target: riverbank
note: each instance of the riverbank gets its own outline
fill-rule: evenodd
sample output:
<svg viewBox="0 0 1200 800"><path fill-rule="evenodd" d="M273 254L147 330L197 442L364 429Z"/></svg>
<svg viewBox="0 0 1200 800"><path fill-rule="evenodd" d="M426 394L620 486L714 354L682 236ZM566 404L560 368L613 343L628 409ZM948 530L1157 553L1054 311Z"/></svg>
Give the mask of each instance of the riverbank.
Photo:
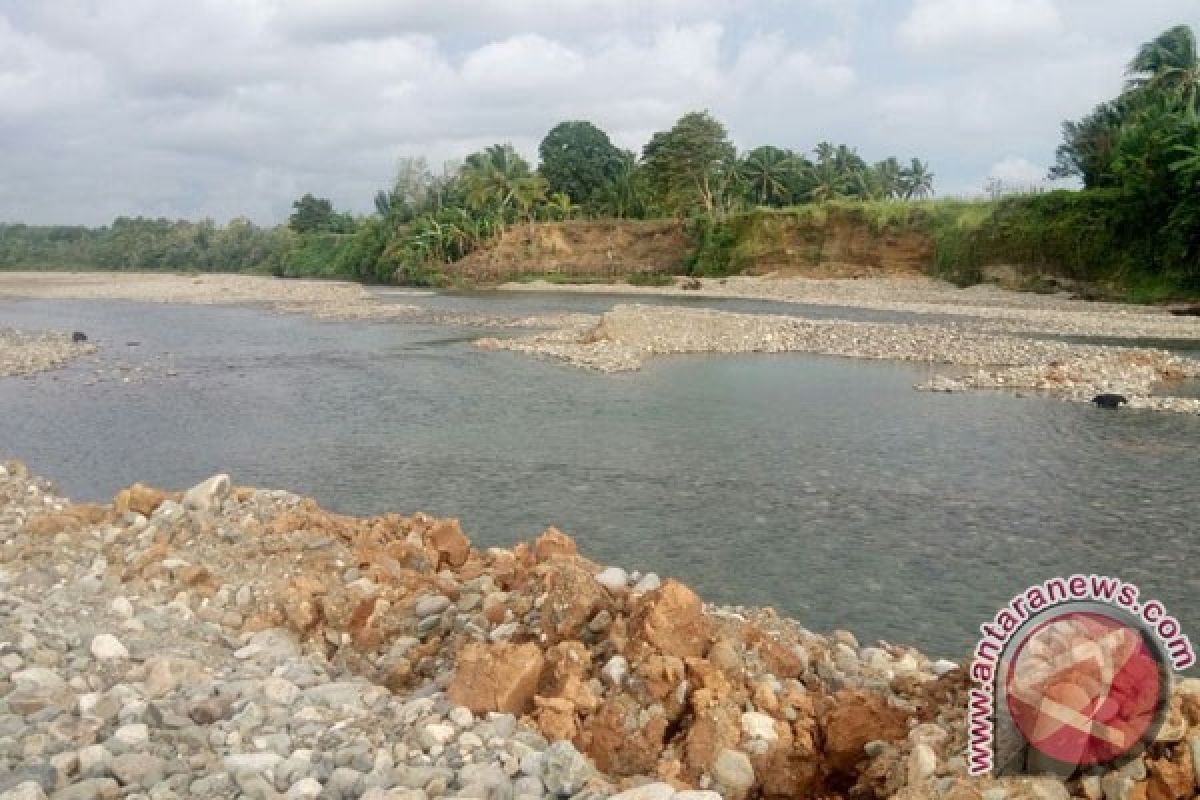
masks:
<svg viewBox="0 0 1200 800"><path fill-rule="evenodd" d="M1076 781L969 779L964 754L967 677L961 667L896 644L861 645L849 631L822 635L767 610L708 606L682 583L591 563L562 532L550 528L532 544L476 551L455 520L393 515L362 519L329 514L310 500L285 492L238 487L220 475L181 493L136 484L103 505L73 505L13 461L0 470L0 591L5 701L10 711L0 758L6 768L0 792L23 785L16 797L105 797L131 791L166 796L411 797L600 797L700 799L720 797L1019 798L1090 797L1107 777ZM1145 758L1113 775L1135 795L1165 784L1182 797L1196 788L1190 755L1200 749L1200 686L1183 682L1159 741Z"/></svg>
<svg viewBox="0 0 1200 800"><path fill-rule="evenodd" d="M351 282L283 279L261 276L210 273L193 275L157 273L95 272L0 272L0 298L115 300L151 303L214 305L249 305L286 313L300 313L323 319L396 319L411 315L416 307L408 305L384 303L362 285Z"/></svg>
<svg viewBox="0 0 1200 800"><path fill-rule="evenodd" d="M476 345L484 349L513 351L561 360L574 366L610 373L640 369L647 358L674 354L803 352L842 357L912 361L982 369L971 375L940 375L917 388L944 391L991 388L1039 390L1073 401L1087 402L1098 393L1116 392L1128 396L1131 407L1200 414L1200 399L1152 395L1155 390L1181 380L1200 377L1200 362L1155 349L1084 345L970 331L965 326L867 323L654 306L618 305L590 325L579 321L555 330L514 338L482 338Z"/></svg>
<svg viewBox="0 0 1200 800"><path fill-rule="evenodd" d="M17 376L26 376L62 367L73 359L96 352L96 345L85 341L74 341L71 333L56 331L46 331L30 332L0 327L0 377Z"/></svg>

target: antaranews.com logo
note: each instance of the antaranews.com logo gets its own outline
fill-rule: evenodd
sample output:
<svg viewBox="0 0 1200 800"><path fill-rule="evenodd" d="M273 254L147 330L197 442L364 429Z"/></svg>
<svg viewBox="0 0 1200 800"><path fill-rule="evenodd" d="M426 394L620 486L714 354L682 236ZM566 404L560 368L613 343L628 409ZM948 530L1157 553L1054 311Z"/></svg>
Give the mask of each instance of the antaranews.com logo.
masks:
<svg viewBox="0 0 1200 800"><path fill-rule="evenodd" d="M1138 587L1115 578L1091 574L1051 578L1018 594L985 625L970 669L975 686L970 690L968 767L971 774L1057 774L1066 779L1079 767L1110 764L1139 755L1155 737L1168 711L1172 672L1189 668L1196 661L1192 646L1179 623L1157 600L1141 601Z"/></svg>

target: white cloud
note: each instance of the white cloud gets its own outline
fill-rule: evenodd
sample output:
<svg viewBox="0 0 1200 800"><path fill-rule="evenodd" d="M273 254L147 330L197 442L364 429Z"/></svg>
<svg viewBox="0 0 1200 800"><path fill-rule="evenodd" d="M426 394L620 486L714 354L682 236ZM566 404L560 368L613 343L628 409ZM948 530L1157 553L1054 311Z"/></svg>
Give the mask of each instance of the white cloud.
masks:
<svg viewBox="0 0 1200 800"><path fill-rule="evenodd" d="M1053 0L915 0L909 14L900 24L897 33L900 44L910 51L936 57L948 50L979 53L1051 37L1062 29L1063 21Z"/></svg>
<svg viewBox="0 0 1200 800"><path fill-rule="evenodd" d="M1041 186L1046 182L1047 168L1033 163L1024 157L1009 155L992 165L988 173L989 179L1011 188L1027 188Z"/></svg>

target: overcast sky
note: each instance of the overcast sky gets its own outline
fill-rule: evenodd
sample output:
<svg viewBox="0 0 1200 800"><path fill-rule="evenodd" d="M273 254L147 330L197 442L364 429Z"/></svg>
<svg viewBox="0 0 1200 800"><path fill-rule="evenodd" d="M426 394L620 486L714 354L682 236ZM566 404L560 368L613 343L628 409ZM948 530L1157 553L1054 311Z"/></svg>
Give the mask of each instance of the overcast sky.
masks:
<svg viewBox="0 0 1200 800"><path fill-rule="evenodd" d="M532 158L545 131L561 119L589 119L608 131L618 145L635 149L688 110L708 108L723 121L741 150L765 143L809 151L820 139L851 144L867 159L918 156L931 162L939 194L979 192L990 175L1018 184L1039 180L1053 156L1062 119L1078 117L1120 89L1122 70L1139 43L1182 21L1200 27L1197 0L715 0L11 0L0 0L0 221L104 223L121 214L281 222L295 198L305 192L328 196L341 208L366 212L375 189L388 184L398 156L426 154L434 165L494 142L509 141Z"/></svg>

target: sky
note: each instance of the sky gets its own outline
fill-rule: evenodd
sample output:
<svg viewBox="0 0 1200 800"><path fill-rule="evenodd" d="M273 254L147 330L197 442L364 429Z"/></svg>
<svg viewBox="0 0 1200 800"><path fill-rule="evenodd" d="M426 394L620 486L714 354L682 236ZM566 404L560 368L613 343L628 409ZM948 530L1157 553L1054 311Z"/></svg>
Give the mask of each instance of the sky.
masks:
<svg viewBox="0 0 1200 800"><path fill-rule="evenodd" d="M1178 23L1200 28L1197 0L858 0L82 0L0 0L0 221L101 225L122 214L283 222L294 199L307 192L331 198L339 209L368 212L376 189L389 185L400 157L423 155L436 166L495 142L511 142L533 161L544 132L563 119L589 119L632 151L690 110L708 109L725 124L740 150L767 143L809 152L821 140L850 144L867 160L918 156L931 164L939 194L974 195L992 178L1020 186L1039 182L1053 158L1063 119L1077 118L1120 90L1123 70L1139 44Z"/></svg>

